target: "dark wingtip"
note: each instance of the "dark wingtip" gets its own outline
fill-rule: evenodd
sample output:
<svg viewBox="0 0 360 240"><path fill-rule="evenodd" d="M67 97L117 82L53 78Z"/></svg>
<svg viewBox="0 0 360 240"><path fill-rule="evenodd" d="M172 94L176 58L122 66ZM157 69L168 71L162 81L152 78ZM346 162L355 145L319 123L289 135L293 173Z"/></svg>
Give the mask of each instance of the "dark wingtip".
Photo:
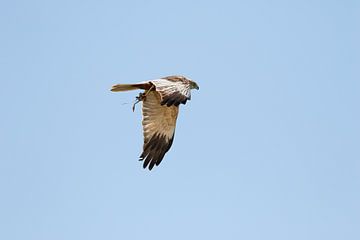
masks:
<svg viewBox="0 0 360 240"><path fill-rule="evenodd" d="M139 156L139 161L144 161L143 164L143 169L147 168L151 171L155 165L158 166L163 159L166 153L170 148L173 142L174 134L171 139L167 140L165 136L161 136L156 134L150 140L150 141L145 144L144 147L143 153Z"/></svg>
<svg viewBox="0 0 360 240"><path fill-rule="evenodd" d="M149 164L149 168L148 168L150 172L152 170L155 164L155 161L153 161Z"/></svg>
<svg viewBox="0 0 360 240"><path fill-rule="evenodd" d="M143 169L144 169L148 168L150 172L152 170L155 164L155 161L151 161L146 159L143 164ZM140 157L139 161L143 161L145 159L141 159Z"/></svg>

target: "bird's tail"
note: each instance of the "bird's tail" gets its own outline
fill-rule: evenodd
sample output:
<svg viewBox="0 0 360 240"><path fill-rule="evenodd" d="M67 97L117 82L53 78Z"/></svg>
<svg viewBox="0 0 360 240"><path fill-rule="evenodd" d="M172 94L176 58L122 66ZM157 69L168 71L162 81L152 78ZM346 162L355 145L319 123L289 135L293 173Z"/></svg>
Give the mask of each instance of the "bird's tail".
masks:
<svg viewBox="0 0 360 240"><path fill-rule="evenodd" d="M149 88L148 84L144 83L146 84L140 83L136 83L138 84L119 84L112 86L111 91L116 92L127 91L139 89L147 89Z"/></svg>

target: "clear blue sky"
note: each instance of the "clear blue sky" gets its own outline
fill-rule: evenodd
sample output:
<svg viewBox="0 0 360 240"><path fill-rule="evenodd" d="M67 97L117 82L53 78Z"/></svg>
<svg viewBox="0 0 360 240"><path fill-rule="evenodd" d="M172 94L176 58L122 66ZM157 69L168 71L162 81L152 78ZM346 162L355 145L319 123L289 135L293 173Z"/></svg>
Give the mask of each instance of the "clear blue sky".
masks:
<svg viewBox="0 0 360 240"><path fill-rule="evenodd" d="M360 239L360 1L279 1L189 1L5 1L0 1L0 82L0 192L0 240L151 239L245 239L249 240ZM198 82L201 90L193 92L192 101L181 107L174 144L160 166L151 171L143 170L138 158L142 148L141 112L131 112L131 104L137 92L113 93L108 90L114 83L135 82L156 78L172 74L183 74Z"/></svg>

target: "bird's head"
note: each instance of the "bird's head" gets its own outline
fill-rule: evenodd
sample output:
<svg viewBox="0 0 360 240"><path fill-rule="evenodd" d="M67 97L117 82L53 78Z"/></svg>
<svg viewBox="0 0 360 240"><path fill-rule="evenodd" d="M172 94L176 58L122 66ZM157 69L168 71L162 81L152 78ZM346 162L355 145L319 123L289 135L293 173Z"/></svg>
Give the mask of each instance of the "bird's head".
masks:
<svg viewBox="0 0 360 240"><path fill-rule="evenodd" d="M191 89L195 89L199 90L199 86L198 85L195 81L189 80L190 82L190 87Z"/></svg>

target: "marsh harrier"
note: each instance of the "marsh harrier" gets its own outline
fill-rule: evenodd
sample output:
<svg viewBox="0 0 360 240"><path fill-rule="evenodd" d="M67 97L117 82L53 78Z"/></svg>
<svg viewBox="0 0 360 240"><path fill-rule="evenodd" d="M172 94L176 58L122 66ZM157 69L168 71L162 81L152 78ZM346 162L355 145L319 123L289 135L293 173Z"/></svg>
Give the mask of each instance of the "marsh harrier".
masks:
<svg viewBox="0 0 360 240"><path fill-rule="evenodd" d="M146 90L136 97L137 101L133 106L133 111L136 103L143 101L142 111L143 117L142 121L144 138L143 151L140 157L140 161L144 161L142 166L151 170L155 165L158 166L161 162L165 155L169 150L173 142L177 118L180 104L186 104L187 100L191 100L191 89L199 89L197 83L183 76L168 76L162 78L138 83L132 84L118 84L113 86L111 91L116 92L126 91L139 89Z"/></svg>

